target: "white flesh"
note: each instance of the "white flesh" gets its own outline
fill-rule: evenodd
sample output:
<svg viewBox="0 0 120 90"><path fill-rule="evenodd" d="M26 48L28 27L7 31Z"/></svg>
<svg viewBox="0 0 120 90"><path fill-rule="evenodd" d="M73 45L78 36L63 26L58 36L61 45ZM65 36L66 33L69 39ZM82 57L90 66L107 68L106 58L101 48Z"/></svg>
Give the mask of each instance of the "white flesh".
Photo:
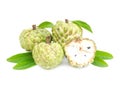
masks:
<svg viewBox="0 0 120 90"><path fill-rule="evenodd" d="M81 66L82 67L88 65L88 64L93 62L93 57L94 59L96 49L95 45L93 41L88 39L85 39L81 40L74 41L76 40L74 40L68 44L65 48L66 55L69 60L72 65L73 63L73 66Z"/></svg>

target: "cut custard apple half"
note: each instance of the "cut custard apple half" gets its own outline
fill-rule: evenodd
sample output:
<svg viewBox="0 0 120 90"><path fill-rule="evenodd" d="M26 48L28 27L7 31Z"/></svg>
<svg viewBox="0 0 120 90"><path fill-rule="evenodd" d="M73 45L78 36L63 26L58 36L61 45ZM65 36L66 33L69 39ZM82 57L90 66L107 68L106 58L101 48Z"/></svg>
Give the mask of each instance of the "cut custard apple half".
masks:
<svg viewBox="0 0 120 90"><path fill-rule="evenodd" d="M82 39L78 38L75 39L71 41L71 42L66 45L64 49L65 49L65 53L68 60L70 64L71 65L75 67L82 67L86 66L94 61L95 54L96 50L96 46L94 42L94 41L91 40L87 38Z"/></svg>
<svg viewBox="0 0 120 90"><path fill-rule="evenodd" d="M60 44L62 45L60 46L64 47L66 44L67 43L71 41L73 39L77 37L81 38L82 36L82 31L81 27L79 27L75 24L70 21L69 22L66 18L65 22L61 21L57 21L55 25L52 27L52 33L53 41L58 42Z"/></svg>

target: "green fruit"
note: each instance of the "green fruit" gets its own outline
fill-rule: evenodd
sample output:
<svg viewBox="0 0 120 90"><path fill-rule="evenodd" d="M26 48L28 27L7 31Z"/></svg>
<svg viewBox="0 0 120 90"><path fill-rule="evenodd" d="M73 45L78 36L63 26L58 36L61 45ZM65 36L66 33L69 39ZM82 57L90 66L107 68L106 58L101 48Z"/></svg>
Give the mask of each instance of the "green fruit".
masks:
<svg viewBox="0 0 120 90"><path fill-rule="evenodd" d="M20 42L22 48L28 50L26 51L31 51L35 45L41 42L44 42L45 41L47 36L50 36L50 32L45 29L41 29L36 27L36 25L33 25L33 28L29 29L22 30L24 31L21 33L19 38Z"/></svg>
<svg viewBox="0 0 120 90"><path fill-rule="evenodd" d="M33 48L32 54L35 61L37 65L38 65L45 69L49 69L53 68L57 66L62 62L64 55L63 50L60 44L52 42L53 43L47 43L44 42L40 43Z"/></svg>
<svg viewBox="0 0 120 90"><path fill-rule="evenodd" d="M77 37L80 37L81 39L82 33L82 29L75 24L67 20L65 22L61 21L57 21L55 25L54 27L53 25L52 32L53 40L56 42L60 43L62 46L63 47L73 39Z"/></svg>

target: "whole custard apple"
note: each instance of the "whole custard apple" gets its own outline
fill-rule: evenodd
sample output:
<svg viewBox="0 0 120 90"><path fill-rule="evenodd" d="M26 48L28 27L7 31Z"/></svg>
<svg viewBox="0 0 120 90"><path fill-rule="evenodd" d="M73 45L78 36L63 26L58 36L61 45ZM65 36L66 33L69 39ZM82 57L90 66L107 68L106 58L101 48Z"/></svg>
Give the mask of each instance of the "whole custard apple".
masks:
<svg viewBox="0 0 120 90"><path fill-rule="evenodd" d="M47 40L46 44L45 42L42 42L36 45L35 46L33 49L32 54L35 61L37 65L38 65L45 69L50 69L56 67L60 64L61 64L62 61L64 57L64 53L62 48L60 44L58 43L53 43L55 42L49 43L50 40L48 39L51 37L46 37L49 38L45 40Z"/></svg>
<svg viewBox="0 0 120 90"><path fill-rule="evenodd" d="M41 43L39 42L44 42L46 39L46 37L51 35L50 32L45 29L41 29L37 27L35 26L37 25L32 25L32 28L23 30L19 37L20 43L22 48L28 51L32 51L32 50L35 45Z"/></svg>
<svg viewBox="0 0 120 90"><path fill-rule="evenodd" d="M60 43L62 46L63 47L73 39L77 37L80 37L81 39L82 35L82 29L75 24L70 21L69 22L66 18L65 22L61 21L57 21L55 25L53 26L52 31L53 40L56 42Z"/></svg>

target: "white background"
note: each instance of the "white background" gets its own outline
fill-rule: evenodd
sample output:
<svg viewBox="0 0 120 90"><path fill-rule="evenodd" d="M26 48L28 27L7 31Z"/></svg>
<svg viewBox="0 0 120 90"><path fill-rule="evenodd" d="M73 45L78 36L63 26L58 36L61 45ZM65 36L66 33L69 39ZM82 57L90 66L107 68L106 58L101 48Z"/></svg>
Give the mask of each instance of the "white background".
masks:
<svg viewBox="0 0 120 90"><path fill-rule="evenodd" d="M119 87L120 79L120 39L119 41L120 35L120 5L119 0L58 0L5 0L1 0L0 3L0 90L64 90L62 89L71 90L110 90L120 90L120 85ZM91 26L94 33L93 34L86 32L84 33L84 37L87 37L92 39L96 42L97 48L97 49L104 50L110 52L114 55L114 59L106 62L110 65L106 68L101 68L91 65L85 68L81 69L74 68L70 66L69 65L64 59L63 63L60 66L54 69L50 70L45 70L40 67L36 66L32 68L25 70L14 70L11 68L15 65L14 64L7 62L6 59L10 56L19 53L24 52L24 50L20 47L19 40L19 35L21 31L25 28L29 28L33 24L37 24L37 25L41 22L46 20L51 21L54 23L58 20L62 20L66 19L66 18L70 20L81 20L85 21Z"/></svg>

